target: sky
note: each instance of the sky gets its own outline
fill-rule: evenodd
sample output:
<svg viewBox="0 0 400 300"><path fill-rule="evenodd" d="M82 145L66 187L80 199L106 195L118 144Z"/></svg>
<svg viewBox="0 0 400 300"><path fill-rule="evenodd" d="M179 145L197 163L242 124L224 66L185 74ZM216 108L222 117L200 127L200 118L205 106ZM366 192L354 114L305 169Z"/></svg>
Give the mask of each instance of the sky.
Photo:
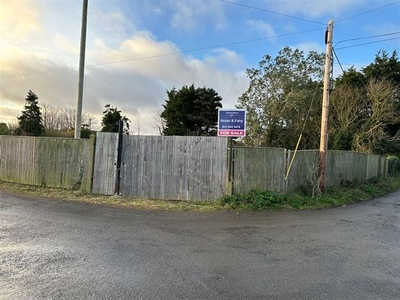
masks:
<svg viewBox="0 0 400 300"><path fill-rule="evenodd" d="M249 86L246 68L256 68L264 55L268 54L273 57L286 46L301 49L306 53L310 51L325 52L325 31L329 20L334 20L333 43L337 58L334 63L334 78L342 73L338 60L344 70L352 66L359 69L373 62L378 50L386 50L389 54L400 49L400 1L388 0L338 0L332 1L303 0L89 0L88 11L83 110L94 117L93 129L99 130L105 104L114 105L131 120L131 134L157 135L157 111L162 110L167 98L165 91L193 84L197 87L213 88L223 99L223 108L234 108L238 98ZM28 90L34 91L39 98L39 106L45 103L57 108L76 108L78 89L78 75L82 6L82 0L0 0L0 122L16 124L23 108Z"/></svg>

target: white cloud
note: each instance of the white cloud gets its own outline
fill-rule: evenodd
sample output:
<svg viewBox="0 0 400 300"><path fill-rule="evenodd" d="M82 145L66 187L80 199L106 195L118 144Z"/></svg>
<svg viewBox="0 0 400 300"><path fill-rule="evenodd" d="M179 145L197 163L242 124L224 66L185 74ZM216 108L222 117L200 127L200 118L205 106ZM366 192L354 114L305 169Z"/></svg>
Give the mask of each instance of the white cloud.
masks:
<svg viewBox="0 0 400 300"><path fill-rule="evenodd" d="M214 28L218 30L226 28L227 24L227 20L223 8L223 4L221 1L209 0L193 0L189 1L185 0L171 0L167 2L168 4L168 8L172 10L171 25L174 28L183 31L192 32L202 26L206 23L212 24Z"/></svg>
<svg viewBox="0 0 400 300"><path fill-rule="evenodd" d="M271 24L268 23L261 20L257 20L251 19L246 21L246 25L250 27L250 30L259 32L259 33L261 37L271 37L276 36L276 34Z"/></svg>
<svg viewBox="0 0 400 300"><path fill-rule="evenodd" d="M155 134L153 112L161 108L166 98L166 90L175 86L178 90L184 85L206 86L214 89L224 98L223 102L224 106L233 107L239 95L247 86L248 82L243 71L239 70L243 64L242 60L234 51L223 49L214 50L203 60L196 59L179 54L178 46L169 41L157 41L149 32L141 32L128 39L122 41L117 49L106 46L100 39L95 40L98 46L87 53L91 60L96 63L102 62L125 61L120 63L115 63L86 68L83 109L95 116L100 123L105 104L109 103L116 106L136 124L141 124L141 131L150 134ZM7 99L14 105L1 106L2 112L12 110L20 112L24 104L24 99L28 90L32 89L39 97L39 103L48 102L55 107L66 108L74 108L76 104L77 90L77 69L74 70L3 79L0 83L0 99ZM25 74L66 68L61 56L69 51L71 45L65 37L58 35L54 40L60 49L65 48L58 59L54 57L22 50L8 53L7 60L0 61L2 68L2 76L8 76L15 75L15 70L19 70L20 74ZM150 56L154 58L139 59ZM237 72L231 72L235 68ZM178 53L173 55L165 54Z"/></svg>
<svg viewBox="0 0 400 300"><path fill-rule="evenodd" d="M41 10L37 7L33 1L21 0L16 3L13 1L2 1L0 11L0 21L1 35L2 39L17 39L22 37L26 37L32 34L39 34L42 27L40 21Z"/></svg>

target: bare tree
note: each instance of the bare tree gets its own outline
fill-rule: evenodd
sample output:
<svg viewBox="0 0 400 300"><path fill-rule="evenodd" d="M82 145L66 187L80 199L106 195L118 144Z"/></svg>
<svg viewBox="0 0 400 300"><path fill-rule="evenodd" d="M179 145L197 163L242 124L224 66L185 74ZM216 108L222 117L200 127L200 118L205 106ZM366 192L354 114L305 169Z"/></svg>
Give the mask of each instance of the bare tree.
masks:
<svg viewBox="0 0 400 300"><path fill-rule="evenodd" d="M59 117L60 113L58 108L53 107L51 103L47 102L43 103L41 107L43 124L45 130L57 130L59 127Z"/></svg>
<svg viewBox="0 0 400 300"><path fill-rule="evenodd" d="M9 122L7 125L8 128L11 133L13 133L19 126L17 116L13 122Z"/></svg>
<svg viewBox="0 0 400 300"><path fill-rule="evenodd" d="M368 116L359 131L355 136L355 147L357 151L371 153L375 150L382 139L387 138L397 138L395 137L389 137L385 129L388 124L394 124L400 122L400 115L398 115L395 104L393 100L395 87L391 82L385 79L380 80L372 79L367 83L366 88L369 104Z"/></svg>
<svg viewBox="0 0 400 300"><path fill-rule="evenodd" d="M160 135L164 135L163 134L165 127L165 119L161 117L162 110L160 109L154 111L154 115L153 117L154 123L153 128L154 128L158 131Z"/></svg>
<svg viewBox="0 0 400 300"><path fill-rule="evenodd" d="M59 117L59 129L62 130L70 130L74 128L75 127L76 111L77 110L69 108L65 108L60 110ZM94 122L94 118L89 113L83 112L82 115L82 124L87 124L92 123Z"/></svg>
<svg viewBox="0 0 400 300"><path fill-rule="evenodd" d="M138 121L134 123L130 126L132 130L131 131L132 135L141 135L145 134L142 129L142 126L140 121Z"/></svg>
<svg viewBox="0 0 400 300"><path fill-rule="evenodd" d="M63 108L61 109L57 107L53 107L51 103L45 103L41 106L43 123L45 130L71 130L75 128L76 111L75 109L67 108ZM96 126L97 122L95 118L88 113L84 112L82 114L82 126L86 127L90 129L94 126Z"/></svg>

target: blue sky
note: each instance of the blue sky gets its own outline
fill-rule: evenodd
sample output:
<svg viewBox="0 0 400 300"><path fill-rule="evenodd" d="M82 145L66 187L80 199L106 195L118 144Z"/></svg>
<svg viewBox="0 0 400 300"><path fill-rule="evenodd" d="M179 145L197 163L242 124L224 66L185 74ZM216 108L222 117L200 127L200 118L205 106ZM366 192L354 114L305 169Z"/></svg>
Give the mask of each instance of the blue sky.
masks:
<svg viewBox="0 0 400 300"><path fill-rule="evenodd" d="M234 107L238 98L246 89L249 83L245 73L246 68L256 67L263 55L268 54L274 57L284 46L310 51L325 52L324 35L329 19L334 19L334 43L338 57L344 69L353 65L358 69L372 62L378 50L383 49L389 52L400 49L400 1L352 0L321 1L317 0L263 0L245 1L233 0L229 2L217 0L89 0L86 65L85 88L83 109L95 117L99 126L104 105L110 103L123 111L132 121L132 133L156 134L155 111L161 109L166 97L165 90L192 84L214 88L223 98L224 107ZM39 103L47 103L60 108L76 106L82 0L0 0L0 122L16 123L22 109L27 91L31 88L39 97ZM334 76L340 75L341 71L336 59L334 67ZM359 40L347 41L355 38L364 38ZM382 37L365 38L378 35Z"/></svg>

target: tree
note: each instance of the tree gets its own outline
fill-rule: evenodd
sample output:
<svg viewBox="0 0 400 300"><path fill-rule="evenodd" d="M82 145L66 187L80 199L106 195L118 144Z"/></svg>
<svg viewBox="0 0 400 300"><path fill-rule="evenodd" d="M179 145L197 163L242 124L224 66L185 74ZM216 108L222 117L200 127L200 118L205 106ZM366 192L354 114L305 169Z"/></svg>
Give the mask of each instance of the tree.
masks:
<svg viewBox="0 0 400 300"><path fill-rule="evenodd" d="M336 86L337 90L332 93L331 98L331 113L330 148L341 150L354 150L371 153L388 154L400 154L400 110L400 62L396 51L394 51L390 57L386 51L379 51L375 57L375 61L359 71L354 68L351 68L343 73L336 81ZM348 111L347 118L351 113L353 116L353 121L346 131L342 130L344 117L343 110Z"/></svg>
<svg viewBox="0 0 400 300"><path fill-rule="evenodd" d="M26 99L26 103L24 107L25 109L20 117L18 117L20 130L27 135L36 136L41 136L44 132L44 128L42 124L42 120L40 108L38 105L38 98L36 94L29 89Z"/></svg>
<svg viewBox="0 0 400 300"><path fill-rule="evenodd" d="M368 116L360 129L362 129L355 136L355 150L367 153L375 153L384 154L387 149L387 144L393 136L391 136L387 129L388 125L399 124L400 122L400 115L396 109L396 105L393 99L394 84L384 78L382 79L370 79L366 87L368 98Z"/></svg>
<svg viewBox="0 0 400 300"><path fill-rule="evenodd" d="M9 129L6 123L0 123L0 135L8 135L9 133Z"/></svg>
<svg viewBox="0 0 400 300"><path fill-rule="evenodd" d="M153 120L154 121L153 128L157 130L161 136L163 133L165 129L165 120L162 118L161 113L162 115L162 110L160 109L158 109L154 111Z"/></svg>
<svg viewBox="0 0 400 300"><path fill-rule="evenodd" d="M165 120L163 131L163 135L196 136L209 136L216 135L217 131L218 113L218 108L222 107L221 103L222 99L214 89L205 87L201 88L195 88L193 83L191 86L183 86L179 91L174 88L167 92L168 99L164 105L163 104L164 109L161 113L161 117Z"/></svg>
<svg viewBox="0 0 400 300"><path fill-rule="evenodd" d="M129 126L130 121L126 116L122 116L120 109L119 111L117 107L114 107L109 104L105 105L106 110L104 111L103 112L102 127L101 131L104 132L118 132L118 128L119 122L121 119L123 121L124 127L123 132L128 135L129 135L130 124Z"/></svg>
<svg viewBox="0 0 400 300"><path fill-rule="evenodd" d="M364 91L363 85L356 87L349 85L339 84L330 95L329 140L329 149L340 150L353 150L353 143L355 135L360 129L365 118L367 103Z"/></svg>
<svg viewBox="0 0 400 300"><path fill-rule="evenodd" d="M310 117L307 121L307 125L304 129L302 142L300 148L318 148L319 142L319 137L322 93L321 89L324 66L324 55L311 51L306 55L300 50L287 47L278 52L277 58L273 58L269 55L265 55L260 62L258 68L247 69L246 73L250 80L249 88L239 97L237 107L247 109L247 132L244 140L246 144L260 146L295 148L298 138L301 133L308 111Z"/></svg>

